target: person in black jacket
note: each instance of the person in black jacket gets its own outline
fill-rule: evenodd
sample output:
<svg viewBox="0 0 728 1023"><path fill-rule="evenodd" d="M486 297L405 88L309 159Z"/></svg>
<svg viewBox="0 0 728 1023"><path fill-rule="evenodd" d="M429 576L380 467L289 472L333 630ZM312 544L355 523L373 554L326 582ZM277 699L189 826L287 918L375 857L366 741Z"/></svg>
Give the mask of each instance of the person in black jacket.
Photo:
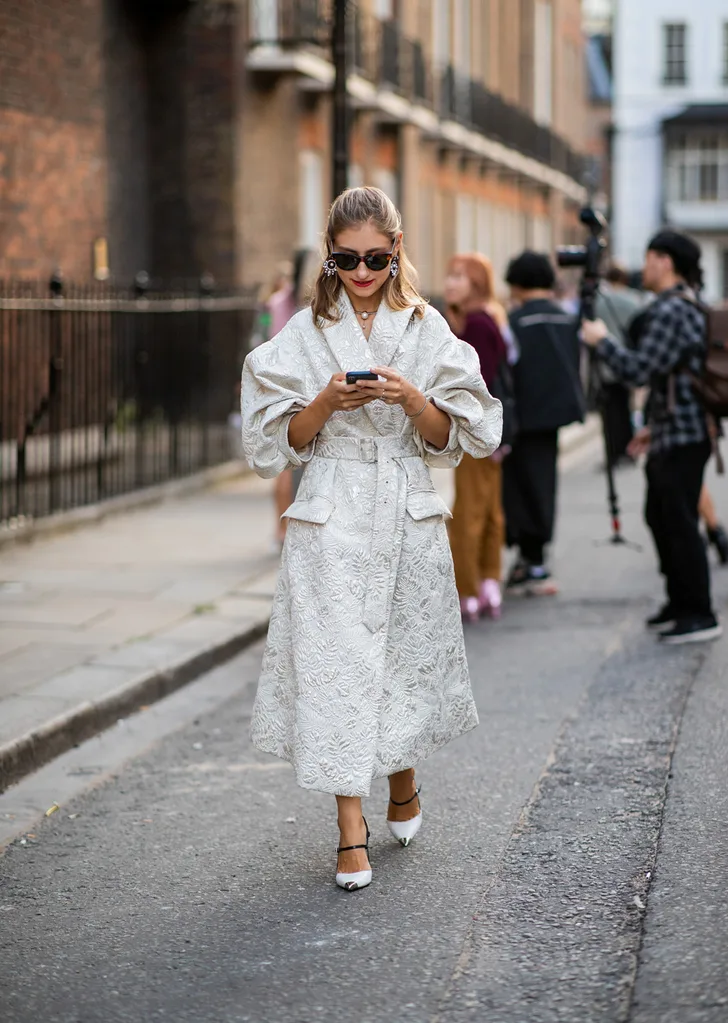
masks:
<svg viewBox="0 0 728 1023"><path fill-rule="evenodd" d="M507 582L507 592L540 595L556 594L557 587L545 562L545 548L552 540L555 516L557 479L558 429L576 421L583 421L585 408L579 373L580 353L576 319L554 302L555 273L548 256L527 250L511 262L506 275L515 309L510 316L510 324L519 349L519 358L513 369L518 434L511 453L504 463L504 502L508 546L518 547L518 556Z"/></svg>

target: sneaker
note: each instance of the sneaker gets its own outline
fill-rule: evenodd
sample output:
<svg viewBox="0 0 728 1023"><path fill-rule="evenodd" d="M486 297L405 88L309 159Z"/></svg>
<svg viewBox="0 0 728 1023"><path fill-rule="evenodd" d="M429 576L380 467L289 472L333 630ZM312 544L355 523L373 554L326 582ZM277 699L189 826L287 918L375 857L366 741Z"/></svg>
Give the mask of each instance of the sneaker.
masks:
<svg viewBox="0 0 728 1023"><path fill-rule="evenodd" d="M559 591L558 587L551 574L544 566L528 566L525 588L527 596L552 596L557 595Z"/></svg>
<svg viewBox="0 0 728 1023"><path fill-rule="evenodd" d="M676 616L669 604L665 604L660 611L646 620L646 626L649 630L661 633L670 629L676 624Z"/></svg>
<svg viewBox="0 0 728 1023"><path fill-rule="evenodd" d="M709 529L707 533L709 543L715 547L720 563L724 565L728 564L728 535L722 525L718 525L715 529Z"/></svg>
<svg viewBox="0 0 728 1023"><path fill-rule="evenodd" d="M709 616L685 618L676 621L670 629L661 633L659 637L660 642L670 645L677 645L709 641L718 638L722 635L722 627L714 615Z"/></svg>

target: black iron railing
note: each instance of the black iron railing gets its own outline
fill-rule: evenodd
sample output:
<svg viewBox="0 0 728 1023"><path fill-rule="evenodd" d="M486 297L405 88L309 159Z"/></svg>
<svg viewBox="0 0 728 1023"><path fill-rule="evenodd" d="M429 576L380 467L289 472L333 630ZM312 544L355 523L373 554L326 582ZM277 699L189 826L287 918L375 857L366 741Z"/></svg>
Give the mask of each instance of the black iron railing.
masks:
<svg viewBox="0 0 728 1023"><path fill-rule="evenodd" d="M228 420L237 407L239 374L256 310L252 297L237 292L213 293L210 279L195 288L158 291L140 276L136 289L66 286L56 277L49 286L32 282L0 283L0 527L7 527L15 521L77 507L187 474L229 459L235 446Z"/></svg>
<svg viewBox="0 0 728 1023"><path fill-rule="evenodd" d="M399 89L403 78L402 56L400 43L401 39L397 24L393 21L386 21L381 23L381 54L380 83Z"/></svg>
<svg viewBox="0 0 728 1023"><path fill-rule="evenodd" d="M249 0L249 30L251 42L255 44L275 44L286 47L306 44L330 47L331 21L331 0Z"/></svg>
<svg viewBox="0 0 728 1023"><path fill-rule="evenodd" d="M547 127L539 124L525 111L485 88L482 84L458 73L452 66L438 67L427 60L421 44L404 36L396 18L383 21L352 5L349 23L349 54L352 70L387 89L393 89L414 102L430 105L442 119L454 120L489 137L496 138L508 146L581 182L584 174L584 161L565 141ZM327 53L330 45L330 0L251 0L251 45L274 41L281 46L308 45L315 43Z"/></svg>

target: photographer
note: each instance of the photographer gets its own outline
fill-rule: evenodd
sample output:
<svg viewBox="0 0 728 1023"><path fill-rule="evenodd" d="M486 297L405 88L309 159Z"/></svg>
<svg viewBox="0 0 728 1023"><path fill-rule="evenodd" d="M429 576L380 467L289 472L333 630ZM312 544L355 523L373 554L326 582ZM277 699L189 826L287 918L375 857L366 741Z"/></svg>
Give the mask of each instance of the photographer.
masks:
<svg viewBox="0 0 728 1023"><path fill-rule="evenodd" d="M700 247L686 236L668 229L657 234L648 245L643 272L644 286L657 294L635 351L620 347L611 337L603 320L583 321L582 337L621 382L631 386L650 385L650 397L646 412L647 428L638 434L630 449L634 454L648 450L646 474L648 484L645 517L654 539L667 591L667 604L646 623L665 643L676 644L715 639L722 631L712 607L707 556L699 531L698 506L705 466L712 450L705 413L693 389L691 375L700 376L706 352L706 318L695 297L702 280Z"/></svg>

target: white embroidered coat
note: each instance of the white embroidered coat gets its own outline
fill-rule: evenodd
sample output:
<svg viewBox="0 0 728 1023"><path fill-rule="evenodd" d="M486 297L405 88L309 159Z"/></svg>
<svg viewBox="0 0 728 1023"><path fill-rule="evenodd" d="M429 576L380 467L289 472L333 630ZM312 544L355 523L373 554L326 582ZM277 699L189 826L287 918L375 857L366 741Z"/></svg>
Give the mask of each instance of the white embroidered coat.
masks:
<svg viewBox="0 0 728 1023"><path fill-rule="evenodd" d="M288 527L252 724L255 747L292 762L300 786L342 795L368 796L371 780L410 767L477 724L445 520L450 512L433 487L428 466L456 466L465 452L480 458L496 450L501 436L502 407L486 390L475 349L453 336L444 318L429 306L423 319L380 305L368 344L345 293L340 301L341 320L321 331L314 326L310 309L299 312L273 340L255 349L246 359L242 381L243 442L249 462L262 477L273 477L289 466L307 464L295 502L287 511ZM369 369L378 364L395 368L452 418L447 448L439 451L425 442L401 408L376 401L354 412L337 411L306 450L294 451L287 440L290 418L310 403L337 372Z"/></svg>

